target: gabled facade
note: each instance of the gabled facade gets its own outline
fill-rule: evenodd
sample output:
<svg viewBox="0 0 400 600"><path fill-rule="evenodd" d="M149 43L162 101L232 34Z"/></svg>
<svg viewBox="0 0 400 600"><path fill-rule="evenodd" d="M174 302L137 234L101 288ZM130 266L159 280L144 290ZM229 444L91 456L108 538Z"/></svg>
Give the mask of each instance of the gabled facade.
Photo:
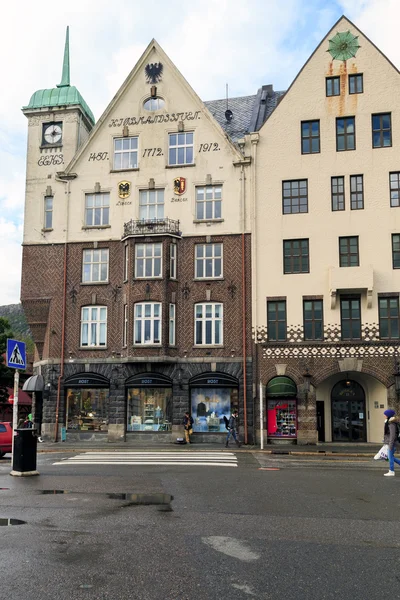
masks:
<svg viewBox="0 0 400 600"><path fill-rule="evenodd" d="M251 311L251 249L247 205L252 183L251 161L243 155L237 143L247 131L252 111L225 116L226 125L236 124L231 138L211 112L220 115L221 101L211 102L210 111L193 91L154 39L94 127L90 110L78 92L74 95L75 103L62 104L60 93L34 94L28 107L23 108L29 123L26 202L22 278L22 301L37 349L35 367L45 378L43 435L57 439L62 427L68 439L101 439L106 442L127 439L175 440L187 409L194 417L194 431L201 439L220 440L225 429L223 418L238 406L245 440L253 438Z"/></svg>
<svg viewBox="0 0 400 600"><path fill-rule="evenodd" d="M394 383L399 351L400 231L400 113L399 108L400 74L387 58L344 16L338 21L307 62L258 134L256 173L256 199L253 217L253 324L258 353L258 379L266 396L265 435L269 441L292 440L301 443L332 441L377 442L381 440L383 409L398 404Z"/></svg>

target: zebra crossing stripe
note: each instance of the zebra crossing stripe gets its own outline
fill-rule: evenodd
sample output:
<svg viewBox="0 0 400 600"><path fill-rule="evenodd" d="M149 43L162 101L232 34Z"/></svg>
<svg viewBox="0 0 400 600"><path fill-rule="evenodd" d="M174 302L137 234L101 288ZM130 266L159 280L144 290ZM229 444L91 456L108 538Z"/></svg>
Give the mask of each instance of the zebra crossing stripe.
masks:
<svg viewBox="0 0 400 600"><path fill-rule="evenodd" d="M74 466L79 465L135 465L176 466L180 465L187 466L212 466L237 467L237 458L233 453L213 452L139 452L87 452L52 464L57 465L73 464Z"/></svg>

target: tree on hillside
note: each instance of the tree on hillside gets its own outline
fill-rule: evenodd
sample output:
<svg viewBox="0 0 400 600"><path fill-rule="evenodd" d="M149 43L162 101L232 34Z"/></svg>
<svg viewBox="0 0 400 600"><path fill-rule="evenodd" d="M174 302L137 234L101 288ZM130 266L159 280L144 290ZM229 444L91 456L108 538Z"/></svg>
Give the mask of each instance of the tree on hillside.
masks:
<svg viewBox="0 0 400 600"><path fill-rule="evenodd" d="M13 387L13 381L14 377L13 370L8 368L6 365L5 355L7 347L7 338L12 338L14 337L7 319L0 317L0 403L4 403L8 398L7 387Z"/></svg>

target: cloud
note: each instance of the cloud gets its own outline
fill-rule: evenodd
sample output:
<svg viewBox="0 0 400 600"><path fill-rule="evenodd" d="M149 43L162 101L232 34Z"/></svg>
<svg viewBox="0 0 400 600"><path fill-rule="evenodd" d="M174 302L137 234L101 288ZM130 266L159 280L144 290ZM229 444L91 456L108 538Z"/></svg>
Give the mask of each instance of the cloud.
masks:
<svg viewBox="0 0 400 600"><path fill-rule="evenodd" d="M399 0L339 0L339 3L347 17L354 22L354 23L389 59L393 63L399 68L400 66L400 48L397 42L398 32L398 25L400 21L400 4Z"/></svg>
<svg viewBox="0 0 400 600"><path fill-rule="evenodd" d="M19 302L20 294L20 280L22 251L21 247L22 229L22 224L18 225L0 216L0 256L2 257L1 264L1 304L11 304Z"/></svg>
<svg viewBox="0 0 400 600"><path fill-rule="evenodd" d="M322 38L343 12L396 64L400 66L400 48L397 43L400 4L398 0L308 0L169 0L168 5L162 0L153 0L146 10L131 0L121 0L113 4L106 0L70 0L67 4L51 6L51 19L43 20L43 13L29 0L16 0L7 4L0 22L0 53L3 93L0 97L0 213L1 257L8 257L0 287L0 304L19 302L20 263L25 176L25 161L27 122L20 109L37 89L54 87L60 81L66 25L70 26L71 83L77 87L98 119L153 37L158 41L184 76L203 100L225 97L225 83L229 83L229 96L253 94L262 84L272 83L275 89L286 89Z"/></svg>

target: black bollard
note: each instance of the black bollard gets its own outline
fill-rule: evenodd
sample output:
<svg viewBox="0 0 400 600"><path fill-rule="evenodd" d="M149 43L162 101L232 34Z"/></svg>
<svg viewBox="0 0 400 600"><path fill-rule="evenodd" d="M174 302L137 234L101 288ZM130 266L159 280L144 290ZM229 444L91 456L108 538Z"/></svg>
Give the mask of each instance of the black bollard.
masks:
<svg viewBox="0 0 400 600"><path fill-rule="evenodd" d="M39 473L36 469L37 461L37 440L36 429L30 428L16 429L16 434L14 438L14 449L12 459L12 470L9 475L18 476L30 476L39 475Z"/></svg>

